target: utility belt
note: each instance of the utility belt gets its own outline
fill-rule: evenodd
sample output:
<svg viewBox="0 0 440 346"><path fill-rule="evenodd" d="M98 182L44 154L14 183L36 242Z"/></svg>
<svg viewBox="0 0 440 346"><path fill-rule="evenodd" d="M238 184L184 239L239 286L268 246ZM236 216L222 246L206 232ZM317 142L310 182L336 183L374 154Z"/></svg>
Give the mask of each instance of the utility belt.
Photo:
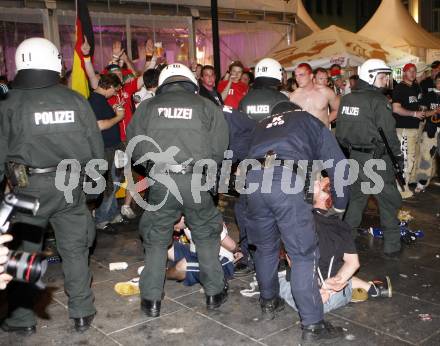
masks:
<svg viewBox="0 0 440 346"><path fill-rule="evenodd" d="M277 166L284 167L292 170L293 173L297 174L300 167L295 163L291 164L293 160L283 159L277 159L276 153L272 151L269 151L264 158L257 158L256 160L261 163L261 167L266 169L274 167L275 159L277 162ZM312 176L313 162L314 161L310 160L307 165L307 170L305 176L305 180L303 192L304 194L304 199L308 204L313 204L313 191L310 190Z"/></svg>
<svg viewBox="0 0 440 346"><path fill-rule="evenodd" d="M38 168L30 167L20 163L8 162L6 165L6 175L9 180L10 184L14 187L24 188L28 186L29 182L28 178L33 175L55 173L57 170L57 166L51 167L42 168ZM70 166L66 167L69 171Z"/></svg>
<svg viewBox="0 0 440 346"><path fill-rule="evenodd" d="M194 164L182 165L184 164L175 164L161 163L149 161L147 165L147 172L150 174L154 173L155 174L167 173L180 174L185 175L183 174L188 174L193 173L194 168Z"/></svg>
<svg viewBox="0 0 440 346"><path fill-rule="evenodd" d="M352 151L353 152L358 152L366 154L372 154L374 159L381 159L386 153L385 148L381 145L377 145L374 147L361 147L349 145L349 146L342 145L341 148L346 157L349 158Z"/></svg>
<svg viewBox="0 0 440 346"><path fill-rule="evenodd" d="M357 147L351 146L351 151L355 151L363 153L373 154L375 153L377 149L375 148L369 148Z"/></svg>
<svg viewBox="0 0 440 346"><path fill-rule="evenodd" d="M277 167L285 167L291 169L295 173L297 172L299 167L296 163L291 164L293 160L281 159L276 159L279 164ZM275 158L274 160L273 160L265 158L258 158L257 161L261 164L261 168L269 168L274 167Z"/></svg>

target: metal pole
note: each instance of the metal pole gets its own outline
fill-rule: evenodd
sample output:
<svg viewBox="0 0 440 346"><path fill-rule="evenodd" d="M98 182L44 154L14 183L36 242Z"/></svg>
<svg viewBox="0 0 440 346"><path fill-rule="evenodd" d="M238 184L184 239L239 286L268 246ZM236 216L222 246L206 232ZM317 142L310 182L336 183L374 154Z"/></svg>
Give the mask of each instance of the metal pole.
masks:
<svg viewBox="0 0 440 346"><path fill-rule="evenodd" d="M189 35L188 39L189 47L189 61L196 61L197 57L196 50L196 37L195 24L194 17L193 19L192 17L188 19L188 31Z"/></svg>
<svg viewBox="0 0 440 346"><path fill-rule="evenodd" d="M220 51L219 39L218 16L218 9L217 0L211 0L211 10L212 26L213 48L214 66L217 78L218 80L221 76L221 72Z"/></svg>
<svg viewBox="0 0 440 346"><path fill-rule="evenodd" d="M132 51L132 40L131 29L130 16L126 16L126 34L127 48L127 52L126 52L130 60L133 60Z"/></svg>

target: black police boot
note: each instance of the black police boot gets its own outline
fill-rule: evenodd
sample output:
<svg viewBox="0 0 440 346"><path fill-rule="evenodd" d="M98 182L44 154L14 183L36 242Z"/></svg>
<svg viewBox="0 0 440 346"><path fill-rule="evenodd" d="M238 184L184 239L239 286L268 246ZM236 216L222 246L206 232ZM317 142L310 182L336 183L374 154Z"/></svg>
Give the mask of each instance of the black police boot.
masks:
<svg viewBox="0 0 440 346"><path fill-rule="evenodd" d="M25 327L17 327L8 325L5 321L1 325L1 329L5 332L10 333L14 333L21 336L29 336L36 333L36 328L35 326Z"/></svg>
<svg viewBox="0 0 440 346"><path fill-rule="evenodd" d="M336 327L332 326L329 322L322 321L315 324L308 325L306 326L302 326L303 331L302 332L302 341L303 339L302 345L313 344L317 342L324 342L331 340L337 339L343 335L343 329L340 327Z"/></svg>
<svg viewBox="0 0 440 346"><path fill-rule="evenodd" d="M158 317L160 314L161 305L161 301L159 300L153 300L153 301L145 299L142 299L141 304L141 309L147 316L152 317Z"/></svg>
<svg viewBox="0 0 440 346"><path fill-rule="evenodd" d="M222 291L218 294L209 296L208 294L206 297L206 301L207 309L210 310L214 310L220 307L222 304L226 302L228 295L228 287L229 287L227 282L225 282L225 285Z"/></svg>
<svg viewBox="0 0 440 346"><path fill-rule="evenodd" d="M285 303L283 299L278 296L277 297L270 299L266 299L260 298L260 304L262 312L263 319L268 320L273 320L275 317L275 313L283 310L285 306Z"/></svg>
<svg viewBox="0 0 440 346"><path fill-rule="evenodd" d="M74 318L74 327L77 333L82 333L86 331L90 328L92 322L95 316L95 314L93 314L88 316L79 318Z"/></svg>

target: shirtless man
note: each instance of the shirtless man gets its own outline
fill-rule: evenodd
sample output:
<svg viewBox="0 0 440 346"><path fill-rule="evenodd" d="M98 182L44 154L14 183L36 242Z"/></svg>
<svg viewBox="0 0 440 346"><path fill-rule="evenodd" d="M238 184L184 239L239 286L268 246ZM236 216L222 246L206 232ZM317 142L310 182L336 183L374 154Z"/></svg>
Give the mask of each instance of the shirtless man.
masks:
<svg viewBox="0 0 440 346"><path fill-rule="evenodd" d="M321 67L319 67L314 70L314 77L313 81L316 87L317 86L326 86L328 87L329 80L329 76L327 70Z"/></svg>
<svg viewBox="0 0 440 346"><path fill-rule="evenodd" d="M319 119L328 127L336 118L339 105L339 99L333 91L329 87L321 85L315 85L313 82L313 73L310 65L306 63L301 63L295 70L295 77L299 87L290 95L290 101L296 104L306 111Z"/></svg>

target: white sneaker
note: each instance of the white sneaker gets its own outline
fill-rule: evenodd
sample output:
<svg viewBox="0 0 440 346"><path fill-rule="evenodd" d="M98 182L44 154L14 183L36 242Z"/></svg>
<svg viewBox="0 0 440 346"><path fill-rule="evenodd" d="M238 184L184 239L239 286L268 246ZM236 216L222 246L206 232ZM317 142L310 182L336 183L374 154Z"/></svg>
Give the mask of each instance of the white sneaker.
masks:
<svg viewBox="0 0 440 346"><path fill-rule="evenodd" d="M426 186L420 183L417 183L417 185L414 191L416 193L424 192L426 187Z"/></svg>
<svg viewBox="0 0 440 346"><path fill-rule="evenodd" d="M97 231L98 230L105 230L106 228L109 224L109 222L107 221L103 221L105 222L97 223L95 226Z"/></svg>
<svg viewBox="0 0 440 346"><path fill-rule="evenodd" d="M122 223L124 220L122 215L118 213L113 219L110 223L113 224Z"/></svg>
<svg viewBox="0 0 440 346"><path fill-rule="evenodd" d="M121 208L121 214L127 218L129 219L133 219L137 216L136 215L132 209L129 205L123 205Z"/></svg>

